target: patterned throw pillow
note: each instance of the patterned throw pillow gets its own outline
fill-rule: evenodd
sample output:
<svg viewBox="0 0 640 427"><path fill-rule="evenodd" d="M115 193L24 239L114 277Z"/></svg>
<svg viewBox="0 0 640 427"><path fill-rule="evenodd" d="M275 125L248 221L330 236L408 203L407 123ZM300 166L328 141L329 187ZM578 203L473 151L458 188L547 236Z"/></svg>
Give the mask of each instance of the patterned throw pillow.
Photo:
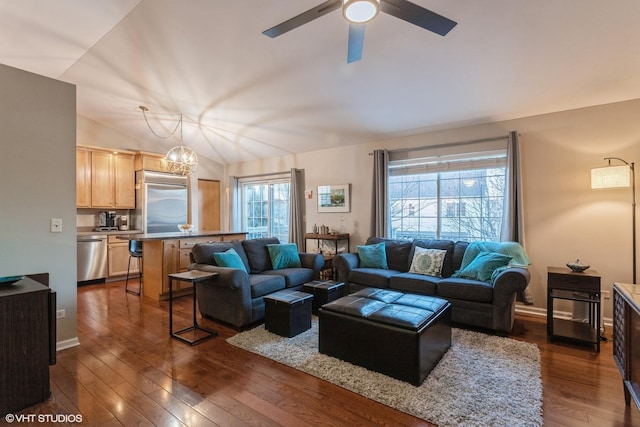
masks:
<svg viewBox="0 0 640 427"><path fill-rule="evenodd" d="M447 251L445 250L423 248L416 246L413 258L409 272L420 274L439 277L441 276L442 268Z"/></svg>

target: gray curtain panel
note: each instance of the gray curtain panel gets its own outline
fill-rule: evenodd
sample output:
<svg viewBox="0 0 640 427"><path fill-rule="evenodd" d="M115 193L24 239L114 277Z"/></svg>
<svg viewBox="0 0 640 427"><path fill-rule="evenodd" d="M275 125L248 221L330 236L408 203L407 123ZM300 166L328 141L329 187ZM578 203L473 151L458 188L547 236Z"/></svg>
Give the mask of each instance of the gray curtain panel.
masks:
<svg viewBox="0 0 640 427"><path fill-rule="evenodd" d="M289 211L289 243L296 243L300 251L304 246L304 205L304 170L292 168L291 171L290 196Z"/></svg>
<svg viewBox="0 0 640 427"><path fill-rule="evenodd" d="M387 222L388 210L387 190L388 186L388 169L389 155L388 150L375 150L373 153L373 168L372 205L371 232L370 236L374 237L389 237Z"/></svg>
<svg viewBox="0 0 640 427"><path fill-rule="evenodd" d="M524 247L522 191L519 138L517 131L513 131L509 134L507 150L507 160L504 204L501 237L501 241L511 241L518 242Z"/></svg>

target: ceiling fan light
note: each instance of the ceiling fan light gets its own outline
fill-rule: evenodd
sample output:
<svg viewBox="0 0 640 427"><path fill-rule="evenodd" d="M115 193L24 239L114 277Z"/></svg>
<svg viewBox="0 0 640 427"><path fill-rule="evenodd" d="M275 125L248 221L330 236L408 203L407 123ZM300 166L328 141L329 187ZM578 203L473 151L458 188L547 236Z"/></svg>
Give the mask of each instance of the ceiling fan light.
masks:
<svg viewBox="0 0 640 427"><path fill-rule="evenodd" d="M355 23L364 23L369 21L375 17L379 13L380 5L380 0L343 0L343 16L349 21Z"/></svg>

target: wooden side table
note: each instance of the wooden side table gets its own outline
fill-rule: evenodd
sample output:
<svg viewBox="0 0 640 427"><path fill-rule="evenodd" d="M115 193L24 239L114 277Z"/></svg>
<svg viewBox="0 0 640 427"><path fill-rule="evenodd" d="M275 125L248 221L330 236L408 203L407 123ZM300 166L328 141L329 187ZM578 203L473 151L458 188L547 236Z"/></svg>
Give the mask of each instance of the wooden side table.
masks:
<svg viewBox="0 0 640 427"><path fill-rule="evenodd" d="M336 279L336 272L333 266L333 258L338 254L339 244L340 241L346 241L347 252L349 252L350 244L350 237L349 233L330 234L306 233L305 238L304 251L307 252L307 240L316 240L316 246L319 250L321 241L325 240L334 242L335 249L333 254L323 254L325 261L324 269L321 272L321 278L326 279Z"/></svg>
<svg viewBox="0 0 640 427"><path fill-rule="evenodd" d="M196 283L208 279L217 275L217 273L194 270L190 270L182 273L173 273L168 275L169 287L169 328L170 336L176 339L180 340L189 344L194 345L202 341L217 335L217 332L202 327L198 325L196 315ZM187 327L174 332L173 328L173 280L191 282L193 286L193 324ZM190 339L181 335L191 331L201 331L204 335L196 339Z"/></svg>
<svg viewBox="0 0 640 427"><path fill-rule="evenodd" d="M551 341L558 338L595 345L598 353L600 349L601 299L601 277L596 271L590 270L580 273L574 272L568 268L558 267L548 267L547 296L547 334ZM570 320L554 318L554 300L565 300L584 303L588 305L588 323Z"/></svg>

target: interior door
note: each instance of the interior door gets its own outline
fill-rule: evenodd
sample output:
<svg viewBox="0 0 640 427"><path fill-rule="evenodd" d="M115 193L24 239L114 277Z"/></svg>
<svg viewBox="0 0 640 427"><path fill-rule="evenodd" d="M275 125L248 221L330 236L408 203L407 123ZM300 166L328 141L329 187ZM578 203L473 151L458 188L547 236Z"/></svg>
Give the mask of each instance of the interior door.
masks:
<svg viewBox="0 0 640 427"><path fill-rule="evenodd" d="M198 179L199 211L199 230L207 232L220 230L220 181L214 180Z"/></svg>

